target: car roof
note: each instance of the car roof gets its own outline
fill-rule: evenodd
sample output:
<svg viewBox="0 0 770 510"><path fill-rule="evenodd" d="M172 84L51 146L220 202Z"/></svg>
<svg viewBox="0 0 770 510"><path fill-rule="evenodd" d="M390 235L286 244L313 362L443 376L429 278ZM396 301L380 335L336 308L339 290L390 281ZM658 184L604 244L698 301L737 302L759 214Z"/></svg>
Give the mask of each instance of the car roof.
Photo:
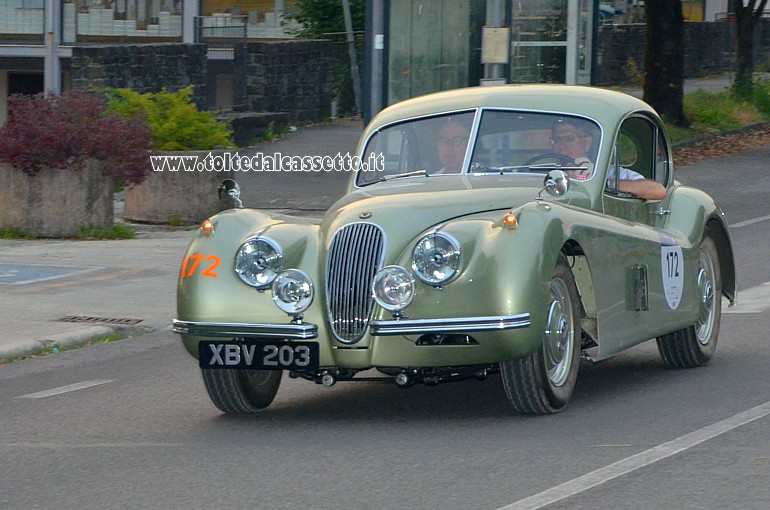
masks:
<svg viewBox="0 0 770 510"><path fill-rule="evenodd" d="M371 121L364 134L366 139L370 132L388 124L402 120L446 112L479 108L517 109L533 111L546 111L577 115L595 119L602 125L616 124L631 112L644 112L657 120L657 114L648 104L634 97L624 93L596 87L569 85L535 84L480 87L472 87L429 94L397 103L383 110Z"/></svg>

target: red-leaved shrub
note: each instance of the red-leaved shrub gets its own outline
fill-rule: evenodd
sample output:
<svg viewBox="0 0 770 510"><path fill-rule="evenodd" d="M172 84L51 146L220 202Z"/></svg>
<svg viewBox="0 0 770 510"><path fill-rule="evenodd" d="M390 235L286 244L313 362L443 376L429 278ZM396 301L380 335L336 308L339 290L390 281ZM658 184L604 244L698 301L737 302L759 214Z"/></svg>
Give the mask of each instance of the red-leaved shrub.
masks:
<svg viewBox="0 0 770 510"><path fill-rule="evenodd" d="M104 173L126 184L138 184L150 173L149 156L153 148L151 129L141 116L126 118L106 111L104 97L96 93L79 90L73 90L58 96L54 94L15 95L8 98L8 112L6 124L0 129L0 161L6 161L25 173L33 175L41 171L62 171L68 169L80 170L90 158L104 163Z"/></svg>

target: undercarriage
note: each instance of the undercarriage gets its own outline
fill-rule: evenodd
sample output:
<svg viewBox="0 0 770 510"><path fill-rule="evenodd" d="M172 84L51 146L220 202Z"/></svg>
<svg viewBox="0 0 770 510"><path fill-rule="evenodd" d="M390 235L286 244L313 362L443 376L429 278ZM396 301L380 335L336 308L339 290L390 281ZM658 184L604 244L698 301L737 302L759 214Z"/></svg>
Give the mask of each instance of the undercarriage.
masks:
<svg viewBox="0 0 770 510"><path fill-rule="evenodd" d="M398 386L405 388L420 383L427 385L436 385L440 383L460 381L470 379L484 380L491 374L499 372L499 367L496 363L492 365L477 365L454 367L430 367L410 368L388 367L375 367L382 375L372 376L359 375L364 371L349 369L342 369L338 368L313 371L292 371L288 373L291 378L300 378L330 387L339 381L368 382L381 382L394 383Z"/></svg>

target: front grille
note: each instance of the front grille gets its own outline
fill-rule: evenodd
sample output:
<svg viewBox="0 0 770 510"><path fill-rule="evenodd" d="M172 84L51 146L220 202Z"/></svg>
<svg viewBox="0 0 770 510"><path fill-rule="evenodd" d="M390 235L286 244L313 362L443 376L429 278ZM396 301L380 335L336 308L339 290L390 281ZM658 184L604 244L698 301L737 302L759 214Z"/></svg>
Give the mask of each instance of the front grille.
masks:
<svg viewBox="0 0 770 510"><path fill-rule="evenodd" d="M354 343L361 339L367 327L373 304L372 289L372 279L381 266L384 249L384 235L380 228L375 225L367 223L355 223L344 227L334 234L328 254L326 284L327 311L332 331L337 339L346 343Z"/></svg>

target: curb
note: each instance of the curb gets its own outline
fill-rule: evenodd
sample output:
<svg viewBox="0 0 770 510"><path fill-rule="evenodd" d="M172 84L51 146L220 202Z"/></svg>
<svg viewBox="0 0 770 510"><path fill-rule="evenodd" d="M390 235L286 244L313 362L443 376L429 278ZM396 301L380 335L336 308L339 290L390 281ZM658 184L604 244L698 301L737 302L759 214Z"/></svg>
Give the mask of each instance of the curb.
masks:
<svg viewBox="0 0 770 510"><path fill-rule="evenodd" d="M36 340L27 340L16 342L9 346L0 346L0 361L8 361L31 356L36 352L54 347L71 349L83 346L96 339L117 333L125 333L127 337L138 336L152 332L149 330L132 328L101 326L92 326L71 332L46 336Z"/></svg>

